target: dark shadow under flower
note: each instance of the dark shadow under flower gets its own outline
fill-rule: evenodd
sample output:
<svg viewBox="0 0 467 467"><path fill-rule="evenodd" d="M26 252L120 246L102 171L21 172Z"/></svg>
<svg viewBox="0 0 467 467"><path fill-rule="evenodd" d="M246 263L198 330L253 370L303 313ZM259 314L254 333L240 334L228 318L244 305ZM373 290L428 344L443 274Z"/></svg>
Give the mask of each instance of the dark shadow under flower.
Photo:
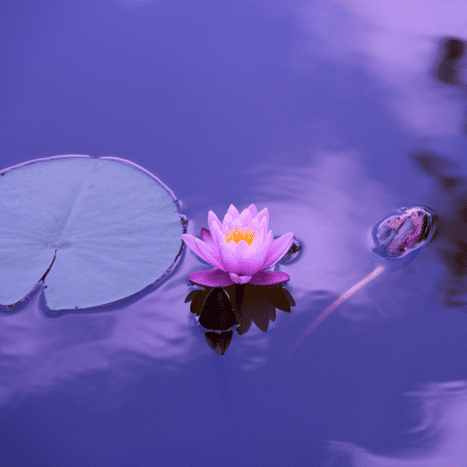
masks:
<svg viewBox="0 0 467 467"><path fill-rule="evenodd" d="M199 317L199 324L206 329L205 336L207 342L216 353L223 355L229 346L232 339L234 329L241 335L247 333L253 321L261 331L266 332L270 321L276 321L276 308L290 313L291 307L296 305L292 295L281 285L261 286L248 283L246 284L235 284L224 287L209 287L203 290L198 289L191 291L185 299L185 303L191 302L190 311Z"/></svg>

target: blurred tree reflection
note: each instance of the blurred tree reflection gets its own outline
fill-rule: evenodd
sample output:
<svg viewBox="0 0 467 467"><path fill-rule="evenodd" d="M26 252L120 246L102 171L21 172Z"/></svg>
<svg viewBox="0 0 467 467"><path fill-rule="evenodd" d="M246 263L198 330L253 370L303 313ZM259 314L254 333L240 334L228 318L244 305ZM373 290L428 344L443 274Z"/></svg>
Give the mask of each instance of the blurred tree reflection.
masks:
<svg viewBox="0 0 467 467"><path fill-rule="evenodd" d="M437 223L437 228L434 239L434 248L443 263L447 267L448 275L443 275L443 279L440 285L444 298L444 305L450 307L462 307L466 305L465 295L465 279L467 275L467 179L460 175L461 170L458 164L444 157L425 151L421 150L413 153L411 157L416 166L436 181L436 192L432 197L433 208L438 212L439 216Z"/></svg>
<svg viewBox="0 0 467 467"><path fill-rule="evenodd" d="M435 78L444 83L450 85L457 85L461 84L461 74L463 66L462 60L466 49L464 40L452 37L446 37L441 40L438 54L439 56L433 70L433 74Z"/></svg>
<svg viewBox="0 0 467 467"><path fill-rule="evenodd" d="M432 71L432 76L437 80L447 85L456 87L460 89L464 96L464 98L467 98L467 82L464 81L462 77L465 67L465 58L466 42L460 38L450 37L445 37L440 42L436 61ZM467 118L464 122L463 133L467 135Z"/></svg>

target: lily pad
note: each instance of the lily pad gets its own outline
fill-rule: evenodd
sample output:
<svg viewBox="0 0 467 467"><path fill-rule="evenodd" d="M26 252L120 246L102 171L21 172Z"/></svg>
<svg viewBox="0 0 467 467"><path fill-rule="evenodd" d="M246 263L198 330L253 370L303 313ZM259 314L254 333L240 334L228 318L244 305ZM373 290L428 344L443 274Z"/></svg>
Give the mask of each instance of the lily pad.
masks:
<svg viewBox="0 0 467 467"><path fill-rule="evenodd" d="M0 304L11 305L20 301L32 291L42 279L47 306L54 310L92 307L111 303L132 295L149 285L158 282L169 273L181 253L183 244L181 236L185 231L185 225L173 193L157 178L142 168L124 159L107 157L99 158L77 155L34 160L0 171Z"/></svg>

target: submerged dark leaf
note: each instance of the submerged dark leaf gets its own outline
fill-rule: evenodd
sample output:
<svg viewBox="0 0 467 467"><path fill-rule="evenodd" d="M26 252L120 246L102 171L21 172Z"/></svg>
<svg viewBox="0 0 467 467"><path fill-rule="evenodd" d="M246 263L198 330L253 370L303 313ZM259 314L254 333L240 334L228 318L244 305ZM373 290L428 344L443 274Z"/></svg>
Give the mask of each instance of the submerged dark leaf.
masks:
<svg viewBox="0 0 467 467"><path fill-rule="evenodd" d="M233 336L233 331L229 331L220 333L212 332L205 332L205 338L209 346L219 355L224 355L224 354L229 346Z"/></svg>
<svg viewBox="0 0 467 467"><path fill-rule="evenodd" d="M193 300L193 299L197 292L197 290L194 290L190 291L190 292L185 299L185 303L187 303Z"/></svg>
<svg viewBox="0 0 467 467"><path fill-rule="evenodd" d="M250 310L250 315L252 319L255 324L261 331L266 332L268 328L269 324L269 316L274 307L270 304L266 302L262 301L263 305L262 307L263 313L255 313ZM256 304L250 302L249 306L253 305L255 307Z"/></svg>
<svg viewBox="0 0 467 467"><path fill-rule="evenodd" d="M288 290L284 288L282 288L283 292L287 299L291 307L292 305L292 307L296 306L296 304L292 296ZM290 312L290 309L286 310L282 310L285 311Z"/></svg>
<svg viewBox="0 0 467 467"><path fill-rule="evenodd" d="M259 289L257 292L260 297L264 300L273 305L274 307L286 312L291 312L291 305L286 294L284 292L286 289L282 287L269 287L266 289Z"/></svg>
<svg viewBox="0 0 467 467"><path fill-rule="evenodd" d="M199 324L205 328L214 331L206 334L206 338L210 346L219 354L223 354L231 340L223 346L215 342L223 342L219 336L225 335L228 329L235 327L239 335L245 334L254 322L259 329L266 333L270 321L276 321L276 308L290 313L291 306L295 306L295 302L290 294L285 288L278 285L274 286L263 286L248 284L235 284L228 286L193 290L188 295L185 302L191 301L190 311L200 316Z"/></svg>
<svg viewBox="0 0 467 467"><path fill-rule="evenodd" d="M211 290L204 301L201 309L199 321L200 325L207 329L224 331L231 328L237 324L237 320L228 296L226 292L219 285Z"/></svg>

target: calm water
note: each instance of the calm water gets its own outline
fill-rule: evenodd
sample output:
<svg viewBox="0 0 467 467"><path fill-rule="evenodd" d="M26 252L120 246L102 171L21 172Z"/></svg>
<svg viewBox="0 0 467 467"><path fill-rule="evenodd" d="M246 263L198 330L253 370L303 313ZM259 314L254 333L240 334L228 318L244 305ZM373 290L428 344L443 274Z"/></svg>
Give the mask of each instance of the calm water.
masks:
<svg viewBox="0 0 467 467"><path fill-rule="evenodd" d="M19 311L0 314L0 458L2 465L27 467L264 466L446 467L467 465L467 324L465 287L467 271L466 76L460 42L441 43L447 36L467 40L464 0L432 1L286 1L133 0L13 2L0 1L0 157L2 169L31 159L61 154L85 154L126 158L155 174L175 192L189 221L187 232L198 237L211 209L222 218L231 202L242 210L254 202L260 210L268 206L274 236L292 231L304 248L298 260L279 268L292 277L287 287L297 303L290 314L279 311L265 334L254 323L245 335L236 335L222 358L209 348L184 299L189 292L188 275L207 266L186 249L175 271L157 288L131 304L108 311L50 315L39 292ZM375 268L367 234L376 222L400 206L427 205L439 214L437 237L409 266L397 272L385 272L339 307L310 337L277 378L277 367L309 324L335 299Z"/></svg>

